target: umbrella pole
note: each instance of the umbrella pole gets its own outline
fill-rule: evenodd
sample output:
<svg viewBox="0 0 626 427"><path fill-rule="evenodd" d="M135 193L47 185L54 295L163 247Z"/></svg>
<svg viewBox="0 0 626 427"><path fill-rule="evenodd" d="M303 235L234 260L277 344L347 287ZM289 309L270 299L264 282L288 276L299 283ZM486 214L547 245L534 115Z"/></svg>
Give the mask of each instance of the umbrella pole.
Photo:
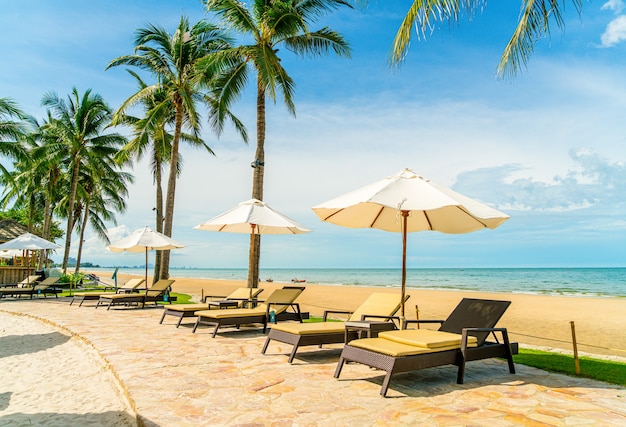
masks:
<svg viewBox="0 0 626 427"><path fill-rule="evenodd" d="M406 268L406 256L407 234L407 218L409 214L409 211L404 210L401 211L402 215L402 233L403 237L402 242L402 270L401 293L401 328L405 327L404 326L405 312L405 300Z"/></svg>
<svg viewBox="0 0 626 427"><path fill-rule="evenodd" d="M251 308L252 306L252 297L254 284L253 282L249 284L249 302ZM253 249L255 253L256 251L256 245L255 234L256 224L251 224L252 236L255 243ZM253 261L255 257L253 253ZM250 263L249 268L252 267Z"/></svg>
<svg viewBox="0 0 626 427"><path fill-rule="evenodd" d="M147 280L148 276L148 248L146 245L145 258L145 281L146 291L148 288L148 284Z"/></svg>

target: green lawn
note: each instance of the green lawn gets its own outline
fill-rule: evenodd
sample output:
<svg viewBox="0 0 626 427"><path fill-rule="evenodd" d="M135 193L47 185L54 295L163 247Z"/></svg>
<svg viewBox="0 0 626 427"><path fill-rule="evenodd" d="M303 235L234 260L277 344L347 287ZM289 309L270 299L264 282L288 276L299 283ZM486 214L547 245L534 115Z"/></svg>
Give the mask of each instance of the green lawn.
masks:
<svg viewBox="0 0 626 427"><path fill-rule="evenodd" d="M551 372L555 372L573 376L577 376L575 368L575 364L573 355L567 355L556 353L534 350L520 348L519 354L514 356L514 362L521 364L531 366ZM622 386L626 386L626 363L610 361L585 357L579 357L581 377L593 379Z"/></svg>

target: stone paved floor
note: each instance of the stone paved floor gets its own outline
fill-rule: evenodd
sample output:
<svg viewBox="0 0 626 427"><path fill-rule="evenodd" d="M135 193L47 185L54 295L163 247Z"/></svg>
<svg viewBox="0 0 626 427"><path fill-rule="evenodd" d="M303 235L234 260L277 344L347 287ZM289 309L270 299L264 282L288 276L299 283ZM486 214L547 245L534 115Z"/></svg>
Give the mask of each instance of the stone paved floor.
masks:
<svg viewBox="0 0 626 427"><path fill-rule="evenodd" d="M340 380L333 378L340 347L320 350L315 347L304 347L291 365L287 363L288 346L271 343L266 356L259 353L265 338L258 328L225 329L214 340L206 327L193 334L189 323L176 329L174 316L167 318L163 325L158 324L163 310L159 308L106 310L102 308L69 306L69 300L59 298L28 301L1 300L0 310L34 316L60 326L90 342L109 363L132 399L141 424L148 426L467 426L626 426L626 389L593 381L567 377L517 365L518 374L510 375L505 363L495 360L468 363L465 385L456 385L456 367L433 368L393 377L387 399L379 395L382 378L381 372L358 364L346 364Z"/></svg>

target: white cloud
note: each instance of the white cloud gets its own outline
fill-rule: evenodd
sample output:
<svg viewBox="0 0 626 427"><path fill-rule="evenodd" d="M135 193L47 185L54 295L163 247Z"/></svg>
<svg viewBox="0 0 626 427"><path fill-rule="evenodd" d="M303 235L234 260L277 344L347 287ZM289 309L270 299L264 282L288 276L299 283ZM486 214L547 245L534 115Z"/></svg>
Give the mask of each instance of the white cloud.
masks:
<svg viewBox="0 0 626 427"><path fill-rule="evenodd" d="M601 10L607 10L615 12L617 14L621 13L621 12L624 8L624 2L621 0L610 0L608 1L602 5Z"/></svg>
<svg viewBox="0 0 626 427"><path fill-rule="evenodd" d="M601 37L601 45L604 47L611 47L616 45L625 40L626 40L626 15L620 15L609 23Z"/></svg>
<svg viewBox="0 0 626 427"><path fill-rule="evenodd" d="M602 158L590 149L570 150L570 156L577 166L562 175L556 175L551 182L542 182L529 177L508 181L509 176L523 169L521 165L511 164L490 168L485 168L461 173L454 188L461 193L471 194L475 197L489 200L494 206L505 211L534 212L564 212L588 209L602 206L605 210L603 215L607 217L620 216L624 213L626 194L626 165L622 161L612 162Z"/></svg>

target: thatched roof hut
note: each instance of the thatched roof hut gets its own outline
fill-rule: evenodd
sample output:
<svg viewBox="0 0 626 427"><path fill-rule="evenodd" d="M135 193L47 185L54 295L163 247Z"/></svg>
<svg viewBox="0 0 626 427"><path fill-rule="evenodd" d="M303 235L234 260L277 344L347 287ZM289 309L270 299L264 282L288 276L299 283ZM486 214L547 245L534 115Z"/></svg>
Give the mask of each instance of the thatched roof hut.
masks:
<svg viewBox="0 0 626 427"><path fill-rule="evenodd" d="M18 237L23 234L28 232L28 228L21 224L11 219L0 220L0 243L3 243Z"/></svg>

